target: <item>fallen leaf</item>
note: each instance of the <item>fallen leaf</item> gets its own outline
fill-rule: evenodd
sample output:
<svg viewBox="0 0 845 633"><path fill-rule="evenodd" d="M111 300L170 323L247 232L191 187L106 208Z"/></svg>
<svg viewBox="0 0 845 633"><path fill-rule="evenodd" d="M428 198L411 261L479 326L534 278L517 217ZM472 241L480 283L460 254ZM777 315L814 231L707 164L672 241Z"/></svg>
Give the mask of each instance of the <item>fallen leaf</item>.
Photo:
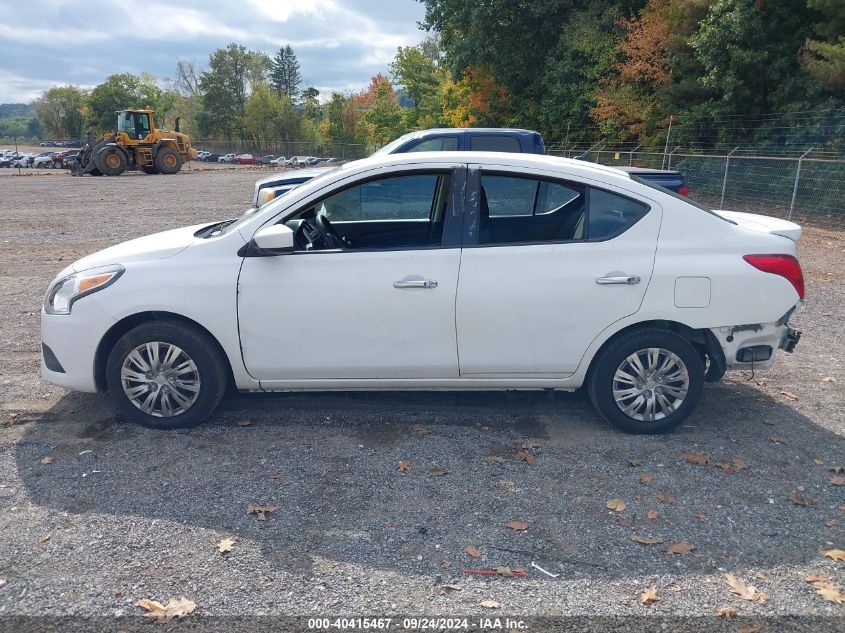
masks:
<svg viewBox="0 0 845 633"><path fill-rule="evenodd" d="M765 602L768 598L767 594L761 592L755 587L747 584L739 578L731 574L725 574L725 580L733 593L748 601Z"/></svg>
<svg viewBox="0 0 845 633"><path fill-rule="evenodd" d="M501 464L505 462L506 460L504 457L496 455L490 455L486 457L487 461L491 462L492 463Z"/></svg>
<svg viewBox="0 0 845 633"><path fill-rule="evenodd" d="M678 456L683 460L693 464L700 465L706 465L708 462L708 458L706 454L695 452L683 452Z"/></svg>
<svg viewBox="0 0 845 633"><path fill-rule="evenodd" d="M845 562L845 550L839 549L832 549L828 550L822 551L822 556L827 557L840 562Z"/></svg>
<svg viewBox="0 0 845 633"><path fill-rule="evenodd" d="M647 517L649 521L653 521L657 519L658 515L659 514L655 511L650 511L647 513Z"/></svg>
<svg viewBox="0 0 845 633"><path fill-rule="evenodd" d="M835 476L837 475L830 477L829 483L835 486L845 486L845 476Z"/></svg>
<svg viewBox="0 0 845 633"><path fill-rule="evenodd" d="M615 520L620 525L627 528L633 528L633 521L629 518L622 516L617 516Z"/></svg>
<svg viewBox="0 0 845 633"><path fill-rule="evenodd" d="M516 451L515 451L517 459L525 462L530 465L536 461L537 457L533 454L522 448L517 447Z"/></svg>
<svg viewBox="0 0 845 633"><path fill-rule="evenodd" d="M639 481L642 483L648 483L652 481L653 480L653 476L648 473L644 473L640 475Z"/></svg>
<svg viewBox="0 0 845 633"><path fill-rule="evenodd" d="M265 514L276 511L278 507L268 504L261 506L256 506L248 503L246 510L246 514L255 514L258 520L263 521L266 519Z"/></svg>
<svg viewBox="0 0 845 633"><path fill-rule="evenodd" d="M411 427L411 431L420 434L430 434L432 431L428 428L424 426L418 424Z"/></svg>
<svg viewBox="0 0 845 633"><path fill-rule="evenodd" d="M673 504L675 501L675 497L664 491L658 491L656 495L657 499L663 503L668 504Z"/></svg>
<svg viewBox="0 0 845 633"><path fill-rule="evenodd" d="M611 499L606 503L606 507L612 510L617 512L621 512L625 510L627 506L624 500L620 499Z"/></svg>
<svg viewBox="0 0 845 633"><path fill-rule="evenodd" d="M170 599L166 606L157 601L146 599L138 600L137 605L148 612L144 616L153 618L162 622L167 622L175 618L181 618L193 612L197 605L192 601L183 597L178 599Z"/></svg>
<svg viewBox="0 0 845 633"><path fill-rule="evenodd" d="M454 591L461 591L462 589L459 585L455 584L444 584L443 586L442 584L442 589Z"/></svg>
<svg viewBox="0 0 845 633"><path fill-rule="evenodd" d="M736 470L743 470L748 468L747 464L742 458L734 457L731 462Z"/></svg>
<svg viewBox="0 0 845 633"><path fill-rule="evenodd" d="M632 467L637 467L641 465L641 460L630 460L628 464Z"/></svg>
<svg viewBox="0 0 845 633"><path fill-rule="evenodd" d="M496 609L500 608L500 603L494 600L489 599L479 602L480 606L491 609Z"/></svg>
<svg viewBox="0 0 845 633"><path fill-rule="evenodd" d="M529 441L525 441L517 444L517 448L522 448L520 449L527 450L541 447L539 443Z"/></svg>
<svg viewBox="0 0 845 633"><path fill-rule="evenodd" d="M642 499L642 495L640 494L636 494L635 493L634 498L636 501L640 501Z"/></svg>
<svg viewBox="0 0 845 633"><path fill-rule="evenodd" d="M483 432L487 432L491 430L489 426L481 426L480 429Z"/></svg>
<svg viewBox="0 0 845 633"><path fill-rule="evenodd" d="M659 544L664 542L662 539L653 537L637 535L631 535L630 540L643 544L647 545L654 544Z"/></svg>
<svg viewBox="0 0 845 633"><path fill-rule="evenodd" d="M496 485L501 490L509 492L514 492L516 489L514 482L506 480L499 480Z"/></svg>
<svg viewBox="0 0 845 633"><path fill-rule="evenodd" d="M47 543L50 539L51 538L51 534L46 534L39 539L38 543L41 544Z"/></svg>
<svg viewBox="0 0 845 633"><path fill-rule="evenodd" d="M670 585L670 590L674 592L678 593L683 591L682 587L681 587L677 585L672 585L671 587Z"/></svg>
<svg viewBox="0 0 845 633"><path fill-rule="evenodd" d="M837 604L845 604L845 594L838 585L831 583L817 583L813 585L817 594L821 596L824 600L836 603Z"/></svg>
<svg viewBox="0 0 845 633"><path fill-rule="evenodd" d="M825 461L821 459L814 459L814 463L817 465L824 465L825 463Z"/></svg>
<svg viewBox="0 0 845 633"><path fill-rule="evenodd" d="M784 438L776 436L769 436L768 441L775 444L786 445L787 445L787 441Z"/></svg>
<svg viewBox="0 0 845 633"><path fill-rule="evenodd" d="M815 500L803 496L797 491L793 491L788 495L787 500L796 505L805 506L812 506L816 504Z"/></svg>
<svg viewBox="0 0 845 633"><path fill-rule="evenodd" d="M441 563L441 567L445 569L451 568L452 562L446 559L444 559Z"/></svg>
<svg viewBox="0 0 845 633"><path fill-rule="evenodd" d="M396 469L400 472L404 473L409 471L411 464L412 463L408 460L400 460Z"/></svg>
<svg viewBox="0 0 845 633"><path fill-rule="evenodd" d="M834 465L829 468L829 471L833 472L835 474L840 474L845 473L845 466L838 465Z"/></svg>
<svg viewBox="0 0 845 633"><path fill-rule="evenodd" d="M789 400L793 401L797 401L798 397L794 394L791 392L784 390L783 390L779 393Z"/></svg>
<svg viewBox="0 0 845 633"><path fill-rule="evenodd" d="M721 469L725 474L730 475L734 474L735 471L733 465L729 463L721 461L717 461L713 463L717 468Z"/></svg>
<svg viewBox="0 0 845 633"><path fill-rule="evenodd" d="M528 529L529 525L523 521L516 520L506 523L505 527L512 529L516 531L524 531Z"/></svg>
<svg viewBox="0 0 845 633"><path fill-rule="evenodd" d="M667 553L673 554L684 555L688 555L692 551L696 549L695 546L689 543L685 540L674 543L669 544L666 549Z"/></svg>
<svg viewBox="0 0 845 633"><path fill-rule="evenodd" d="M226 553L231 551L235 543L236 538L225 538L220 541L217 546L220 553Z"/></svg>
<svg viewBox="0 0 845 633"><path fill-rule="evenodd" d="M737 613L736 609L729 607L720 607L716 612L716 616L726 618L736 617Z"/></svg>
<svg viewBox="0 0 845 633"><path fill-rule="evenodd" d="M823 377L822 382L836 382L836 378L832 376L828 376L824 378Z"/></svg>
<svg viewBox="0 0 845 633"><path fill-rule="evenodd" d="M699 513L695 515L694 514L694 518L702 522L706 521L706 515L703 514L703 513Z"/></svg>
<svg viewBox="0 0 845 633"><path fill-rule="evenodd" d="M474 558L480 558L481 554L479 550L472 546L470 546L465 548L465 552L470 556Z"/></svg>
<svg viewBox="0 0 845 633"><path fill-rule="evenodd" d="M242 419L237 422L237 426L243 427L248 426L253 424L253 421L250 419Z"/></svg>
<svg viewBox="0 0 845 633"><path fill-rule="evenodd" d="M753 575L757 578L764 581L768 581L771 579L764 573L759 571L755 571Z"/></svg>
<svg viewBox="0 0 845 633"><path fill-rule="evenodd" d="M50 456L44 456L46 457L42 458L41 463L43 465L48 465L54 463L54 458Z"/></svg>
<svg viewBox="0 0 845 633"><path fill-rule="evenodd" d="M805 582L810 584L821 583L826 583L833 582L831 578L827 576L817 575L810 575L805 577Z"/></svg>
<svg viewBox="0 0 845 633"><path fill-rule="evenodd" d="M495 569L497 575L502 576L509 577L514 576L513 570L509 567L505 566L500 566Z"/></svg>
<svg viewBox="0 0 845 633"><path fill-rule="evenodd" d="M645 606L650 606L655 603L660 601L660 599L657 595L656 587L648 587L640 594L640 602Z"/></svg>
<svg viewBox="0 0 845 633"><path fill-rule="evenodd" d="M0 589L3 589L7 584L7 580L5 579L0 579Z"/></svg>
<svg viewBox="0 0 845 633"><path fill-rule="evenodd" d="M442 468L436 467L435 468L431 468L428 472L429 475L438 477L447 474L448 471Z"/></svg>

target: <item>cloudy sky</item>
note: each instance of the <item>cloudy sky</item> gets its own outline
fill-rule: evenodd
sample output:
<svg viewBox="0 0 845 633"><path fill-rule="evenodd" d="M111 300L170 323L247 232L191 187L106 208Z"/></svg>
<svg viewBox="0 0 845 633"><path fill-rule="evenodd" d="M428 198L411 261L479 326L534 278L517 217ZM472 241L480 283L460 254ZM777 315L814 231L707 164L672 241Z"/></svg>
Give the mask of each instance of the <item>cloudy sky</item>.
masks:
<svg viewBox="0 0 845 633"><path fill-rule="evenodd" d="M323 92L362 88L377 71L385 72L398 46L416 44L424 38L416 23L424 17L424 6L415 0L180 0L176 2L157 0L0 0L3 18L0 24L0 103L28 102L50 86L71 83L90 88L112 73L149 71L161 80L172 77L177 59L195 62L198 67L206 66L209 52L233 42L272 54L282 45L291 44L298 56L305 85L314 85Z"/></svg>

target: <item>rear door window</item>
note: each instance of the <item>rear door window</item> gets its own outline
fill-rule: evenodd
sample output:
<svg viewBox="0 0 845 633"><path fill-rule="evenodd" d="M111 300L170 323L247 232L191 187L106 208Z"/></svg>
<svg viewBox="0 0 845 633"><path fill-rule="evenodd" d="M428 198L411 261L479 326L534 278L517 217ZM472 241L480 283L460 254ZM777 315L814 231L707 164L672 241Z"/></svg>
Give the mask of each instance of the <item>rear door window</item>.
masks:
<svg viewBox="0 0 845 633"><path fill-rule="evenodd" d="M405 151L408 152L443 151L458 151L458 139L454 136L445 136L443 137L436 137L424 140Z"/></svg>
<svg viewBox="0 0 845 633"><path fill-rule="evenodd" d="M521 146L519 140L511 136L499 135L477 135L470 135L470 151L477 151L506 152L517 153L521 153Z"/></svg>

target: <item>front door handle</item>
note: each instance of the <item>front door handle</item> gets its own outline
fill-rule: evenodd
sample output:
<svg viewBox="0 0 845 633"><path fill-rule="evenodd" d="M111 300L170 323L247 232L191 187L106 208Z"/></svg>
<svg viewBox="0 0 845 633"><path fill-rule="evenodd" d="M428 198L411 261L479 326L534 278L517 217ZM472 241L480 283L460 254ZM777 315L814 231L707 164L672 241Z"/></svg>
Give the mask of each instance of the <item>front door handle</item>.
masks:
<svg viewBox="0 0 845 633"><path fill-rule="evenodd" d="M641 279L639 276L635 276L621 276L601 277L596 279L596 283L600 285L609 285L616 284L635 285L640 283Z"/></svg>
<svg viewBox="0 0 845 633"><path fill-rule="evenodd" d="M438 282L435 280L400 280L393 282L393 287L398 289L415 288L425 288L429 289L438 287Z"/></svg>

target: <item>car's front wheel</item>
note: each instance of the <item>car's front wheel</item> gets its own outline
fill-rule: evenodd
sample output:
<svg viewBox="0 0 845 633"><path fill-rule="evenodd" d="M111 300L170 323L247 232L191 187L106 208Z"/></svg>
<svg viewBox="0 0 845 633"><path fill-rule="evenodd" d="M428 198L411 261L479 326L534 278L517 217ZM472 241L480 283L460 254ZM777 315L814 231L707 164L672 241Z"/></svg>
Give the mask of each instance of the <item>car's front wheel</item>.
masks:
<svg viewBox="0 0 845 633"><path fill-rule="evenodd" d="M624 431L631 433L657 433L664 432L678 425L690 415L700 397L704 381L704 365L701 356L691 343L674 331L658 328L644 328L623 334L606 345L595 360L587 384L588 394L594 406L603 417Z"/></svg>
<svg viewBox="0 0 845 633"><path fill-rule="evenodd" d="M109 390L116 403L127 417L142 425L159 429L170 429L196 426L207 419L222 399L227 385L227 373L224 359L215 342L204 331L176 321L152 321L137 326L122 336L111 351L106 366L106 378Z"/></svg>

